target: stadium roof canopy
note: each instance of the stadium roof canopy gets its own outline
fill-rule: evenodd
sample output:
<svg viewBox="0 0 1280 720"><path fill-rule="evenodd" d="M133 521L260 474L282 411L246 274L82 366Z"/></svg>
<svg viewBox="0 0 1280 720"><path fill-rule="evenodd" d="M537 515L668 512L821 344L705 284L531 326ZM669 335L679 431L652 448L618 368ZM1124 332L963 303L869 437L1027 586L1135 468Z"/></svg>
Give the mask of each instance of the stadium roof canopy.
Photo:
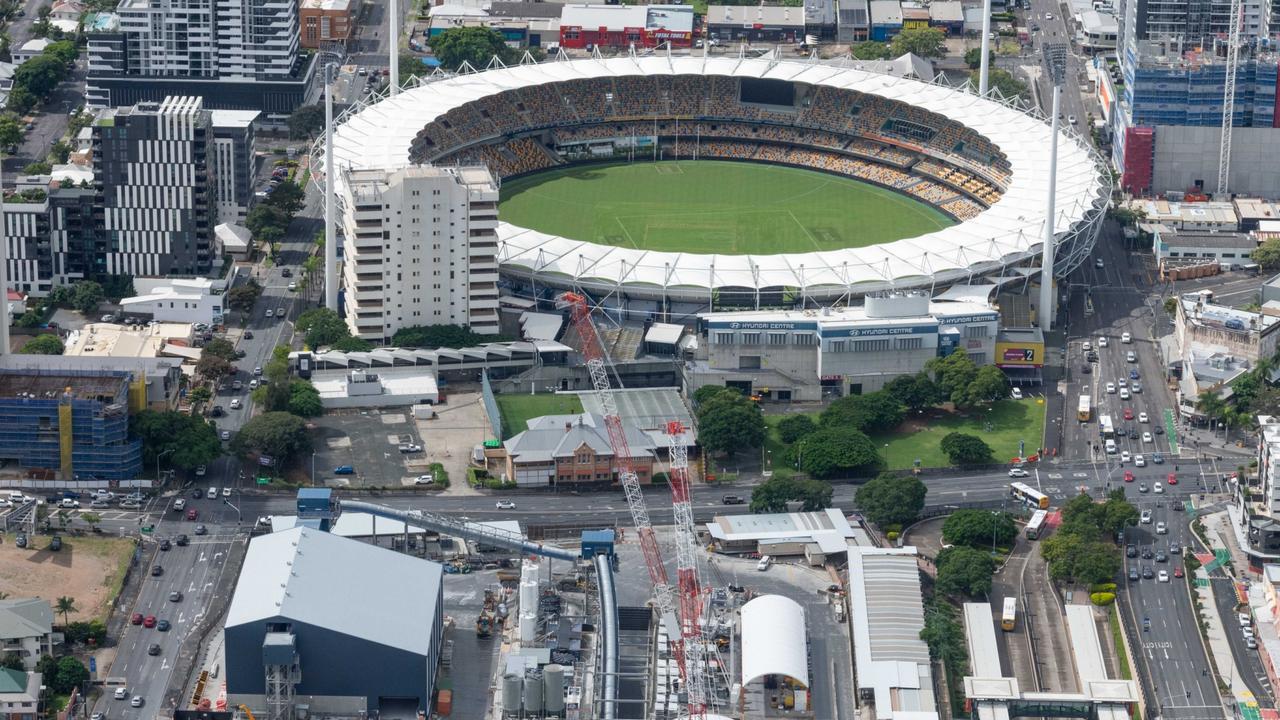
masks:
<svg viewBox="0 0 1280 720"><path fill-rule="evenodd" d="M767 256L678 253L608 246L548 234L504 223L498 225L502 271L599 288L622 288L632 294L706 295L712 289L790 287L819 292L844 289L856 292L957 281L1025 260L1039 251L1044 233L1051 129L1044 121L1013 107L954 88L815 61L725 57L677 57L653 56L551 61L446 77L406 90L349 115L335 132L334 155L340 169L397 168L410 165L410 144L422 127L455 108L510 89L598 77L696 75L765 78L852 90L910 104L968 126L994 143L1009 160L1011 175L1000 200L971 220L925 235L867 247ZM1055 227L1059 244L1086 225L1097 225L1110 186L1094 156L1082 139L1063 131L1059 145Z"/></svg>

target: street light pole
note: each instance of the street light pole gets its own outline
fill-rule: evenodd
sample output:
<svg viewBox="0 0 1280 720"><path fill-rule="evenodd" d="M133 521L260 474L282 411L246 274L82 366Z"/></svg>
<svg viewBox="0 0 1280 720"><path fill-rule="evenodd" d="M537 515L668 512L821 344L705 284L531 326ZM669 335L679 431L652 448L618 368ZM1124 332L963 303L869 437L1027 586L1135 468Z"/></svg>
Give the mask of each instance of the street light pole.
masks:
<svg viewBox="0 0 1280 720"><path fill-rule="evenodd" d="M223 503L231 508L237 512L237 526L240 526L242 523L242 516L240 508L232 504L228 499L223 499Z"/></svg>
<svg viewBox="0 0 1280 720"><path fill-rule="evenodd" d="M171 448L165 451L158 454L156 458L156 470L157 482L161 481L160 470L160 461L162 457L174 451L177 448Z"/></svg>
<svg viewBox="0 0 1280 720"><path fill-rule="evenodd" d="M311 467L310 478L312 487L316 486L315 485L315 464L316 452L313 450L311 457Z"/></svg>

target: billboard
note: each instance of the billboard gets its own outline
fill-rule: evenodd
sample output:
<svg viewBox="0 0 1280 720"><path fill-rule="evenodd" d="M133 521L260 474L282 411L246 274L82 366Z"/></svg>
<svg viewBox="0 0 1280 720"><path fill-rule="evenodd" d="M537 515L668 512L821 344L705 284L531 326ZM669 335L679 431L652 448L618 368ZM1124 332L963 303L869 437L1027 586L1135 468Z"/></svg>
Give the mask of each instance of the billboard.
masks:
<svg viewBox="0 0 1280 720"><path fill-rule="evenodd" d="M1044 346L1042 342L1017 341L1019 342L997 342L995 348L995 364L999 367L1043 367Z"/></svg>

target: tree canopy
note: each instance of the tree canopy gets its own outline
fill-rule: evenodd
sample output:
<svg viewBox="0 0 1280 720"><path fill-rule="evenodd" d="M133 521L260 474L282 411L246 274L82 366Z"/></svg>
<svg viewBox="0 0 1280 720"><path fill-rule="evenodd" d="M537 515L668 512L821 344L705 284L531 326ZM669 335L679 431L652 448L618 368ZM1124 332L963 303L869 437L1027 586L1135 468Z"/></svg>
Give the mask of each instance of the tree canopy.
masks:
<svg viewBox="0 0 1280 720"><path fill-rule="evenodd" d="M954 352L944 357L931 359L926 364L926 370L933 375L941 397L949 400L958 407L967 408L992 402L1007 397L1009 392L1007 382L1002 372L994 366L984 366L979 368L968 355L960 352Z"/></svg>
<svg viewBox="0 0 1280 720"><path fill-rule="evenodd" d="M894 56L910 53L923 58L939 58L945 55L945 33L937 28L909 28L901 31L894 37L890 45L891 51Z"/></svg>
<svg viewBox="0 0 1280 720"><path fill-rule="evenodd" d="M1112 492L1103 502L1096 502L1087 494L1083 493L1072 498L1061 508L1062 522L1052 536L1042 542L1042 553L1049 565L1050 577L1059 582L1072 581L1091 584L1112 581L1122 564L1118 547L1111 540L1122 529L1138 524L1138 510L1125 499L1123 488Z"/></svg>
<svg viewBox="0 0 1280 720"><path fill-rule="evenodd" d="M1273 238L1265 241L1251 252L1251 259L1260 266L1263 270L1272 271L1280 267L1280 238Z"/></svg>
<svg viewBox="0 0 1280 720"><path fill-rule="evenodd" d="M311 137L323 129L325 117L325 111L321 103L302 105L295 109L290 115L287 122L289 134L292 139L303 139Z"/></svg>
<svg viewBox="0 0 1280 720"><path fill-rule="evenodd" d="M760 447L765 437L766 427L761 410L757 404L736 392L720 392L698 405L697 411L699 443L708 451L732 454L744 449Z"/></svg>
<svg viewBox="0 0 1280 720"><path fill-rule="evenodd" d="M302 417L315 417L323 414L324 410L318 390L308 380L296 379L289 384L289 396L287 407L289 413Z"/></svg>
<svg viewBox="0 0 1280 720"><path fill-rule="evenodd" d="M216 426L204 418L174 411L143 410L130 418L131 433L142 440L144 462L153 463L161 453L165 453L169 462L178 467L190 469L209 464L223 452Z"/></svg>
<svg viewBox="0 0 1280 720"><path fill-rule="evenodd" d="M838 427L824 426L796 442L792 449L799 462L800 469L815 478L851 477L870 474L883 463L875 445L864 433L850 427Z"/></svg>
<svg viewBox="0 0 1280 720"><path fill-rule="evenodd" d="M104 290L98 282L90 280L76 281L72 287L69 301L72 307L83 314L91 314L96 310L105 297Z"/></svg>
<svg viewBox="0 0 1280 720"><path fill-rule="evenodd" d="M854 42L851 46L851 53L854 58L862 60L884 60L893 58L893 52L888 43L873 41Z"/></svg>
<svg viewBox="0 0 1280 720"><path fill-rule="evenodd" d="M218 337L206 342L202 349L202 356L216 356L231 361L236 360L236 352L232 343L224 338Z"/></svg>
<svg viewBox="0 0 1280 720"><path fill-rule="evenodd" d="M56 670L52 677L45 675L45 683L55 692L59 694L68 694L74 689L83 688L85 683L90 679L89 671L78 659L72 656L64 656L57 661Z"/></svg>
<svg viewBox="0 0 1280 720"><path fill-rule="evenodd" d="M278 463L286 462L298 454L311 449L311 443L304 419L286 412L275 411L262 414L246 422L233 439L232 446L235 451L243 456L252 454L271 457Z"/></svg>
<svg viewBox="0 0 1280 720"><path fill-rule="evenodd" d="M495 30L484 27L451 27L430 39L430 45L437 58L447 69L456 70L465 62L477 70L483 70L495 55L504 61L511 59L514 51L507 45L503 36Z"/></svg>
<svg viewBox="0 0 1280 720"><path fill-rule="evenodd" d="M912 375L903 375L896 377L884 386L882 391L895 399L910 411L919 411L934 406L943 399L940 389L927 373L922 372Z"/></svg>
<svg viewBox="0 0 1280 720"><path fill-rule="evenodd" d="M950 544L989 549L993 546L1007 546L1013 543L1019 531L1011 514L974 509L961 509L951 514L943 523L942 534L944 541Z"/></svg>
<svg viewBox="0 0 1280 720"><path fill-rule="evenodd" d="M26 354L62 355L64 351L64 344L61 338L55 333L48 333L36 336L20 348L19 353Z"/></svg>
<svg viewBox="0 0 1280 720"><path fill-rule="evenodd" d="M403 327L393 335L391 344L396 347L433 349L438 348L460 348L473 347L481 344L499 341L495 336L480 335L463 326L448 324Z"/></svg>
<svg viewBox="0 0 1280 720"><path fill-rule="evenodd" d="M235 373L235 369L229 360L220 355L210 354L206 350L196 364L196 373L209 380L217 380Z"/></svg>
<svg viewBox="0 0 1280 720"><path fill-rule="evenodd" d="M226 294L226 305L231 309L247 312L251 310L263 291L262 285L251 279L247 283L231 288Z"/></svg>
<svg viewBox="0 0 1280 720"><path fill-rule="evenodd" d="M966 64L970 69L980 69L982 55L980 47L975 47L966 51L963 57ZM995 52L988 51L989 67L994 64Z"/></svg>
<svg viewBox="0 0 1280 720"><path fill-rule="evenodd" d="M860 487L855 496L855 503L866 518L883 528L892 525L905 525L914 521L923 508L928 489L919 479L913 476L900 476L889 473L884 473Z"/></svg>
<svg viewBox="0 0 1280 720"><path fill-rule="evenodd" d="M314 349L324 346L329 346L350 336L350 332L344 319L333 310L326 308L314 308L303 313L299 316L295 324L296 330L304 335L307 346Z"/></svg>
<svg viewBox="0 0 1280 720"><path fill-rule="evenodd" d="M943 437L940 443L940 448L948 457L952 464L961 466L992 463L993 459L993 449L978 436L956 432L952 432Z"/></svg>
<svg viewBox="0 0 1280 720"><path fill-rule="evenodd" d="M830 507L832 496L832 487L827 483L814 479L774 476L754 488L751 496L750 509L753 513L787 512L787 501L801 501L803 511L816 511Z"/></svg>
<svg viewBox="0 0 1280 720"><path fill-rule="evenodd" d="M1027 98L1029 91L1027 84L1018 79L1009 71L996 67L989 67L988 78L989 89L998 89L1001 95L1006 98ZM972 84L976 87L979 81L978 70L973 70L970 75Z"/></svg>
<svg viewBox="0 0 1280 720"><path fill-rule="evenodd" d="M781 441L787 444L791 444L795 442L817 430L818 426L810 416L802 414L795 414L787 416L777 423L778 434Z"/></svg>
<svg viewBox="0 0 1280 720"><path fill-rule="evenodd" d="M882 391L859 395L852 395L836 399L822 411L821 422L824 427L848 429L866 432L872 429L887 430L895 428L902 422L906 409L894 396Z"/></svg>
<svg viewBox="0 0 1280 720"><path fill-rule="evenodd" d="M996 566L990 552L959 546L942 550L936 561L937 572L936 587L939 592L948 595L986 596L991 592L992 579Z"/></svg>

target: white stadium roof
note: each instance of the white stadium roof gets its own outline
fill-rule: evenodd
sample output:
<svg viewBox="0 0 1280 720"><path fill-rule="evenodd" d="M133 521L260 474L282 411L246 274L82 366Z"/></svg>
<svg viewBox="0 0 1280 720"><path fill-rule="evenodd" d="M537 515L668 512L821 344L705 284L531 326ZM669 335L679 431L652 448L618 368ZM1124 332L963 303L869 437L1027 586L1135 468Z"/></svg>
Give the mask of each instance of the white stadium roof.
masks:
<svg viewBox="0 0 1280 720"><path fill-rule="evenodd" d="M510 89L598 77L701 74L776 79L852 90L918 106L972 128L995 144L1009 161L1012 175L996 204L970 220L929 234L868 247L769 256L690 254L606 246L499 223L499 259L505 273L572 278L583 285L639 291L678 288L683 295L715 288L791 287L865 292L884 288L925 285L940 278L951 282L976 273L987 273L1038 252L1044 234L1051 128L1043 121L1001 103L962 90L815 61L727 57L676 57L654 56L552 61L444 77L403 91L350 114L335 131L334 156L341 169L398 168L410 165L410 144L425 125L455 108ZM1096 205L1110 189L1086 143L1064 132L1059 145L1055 230L1060 240L1098 214Z"/></svg>

